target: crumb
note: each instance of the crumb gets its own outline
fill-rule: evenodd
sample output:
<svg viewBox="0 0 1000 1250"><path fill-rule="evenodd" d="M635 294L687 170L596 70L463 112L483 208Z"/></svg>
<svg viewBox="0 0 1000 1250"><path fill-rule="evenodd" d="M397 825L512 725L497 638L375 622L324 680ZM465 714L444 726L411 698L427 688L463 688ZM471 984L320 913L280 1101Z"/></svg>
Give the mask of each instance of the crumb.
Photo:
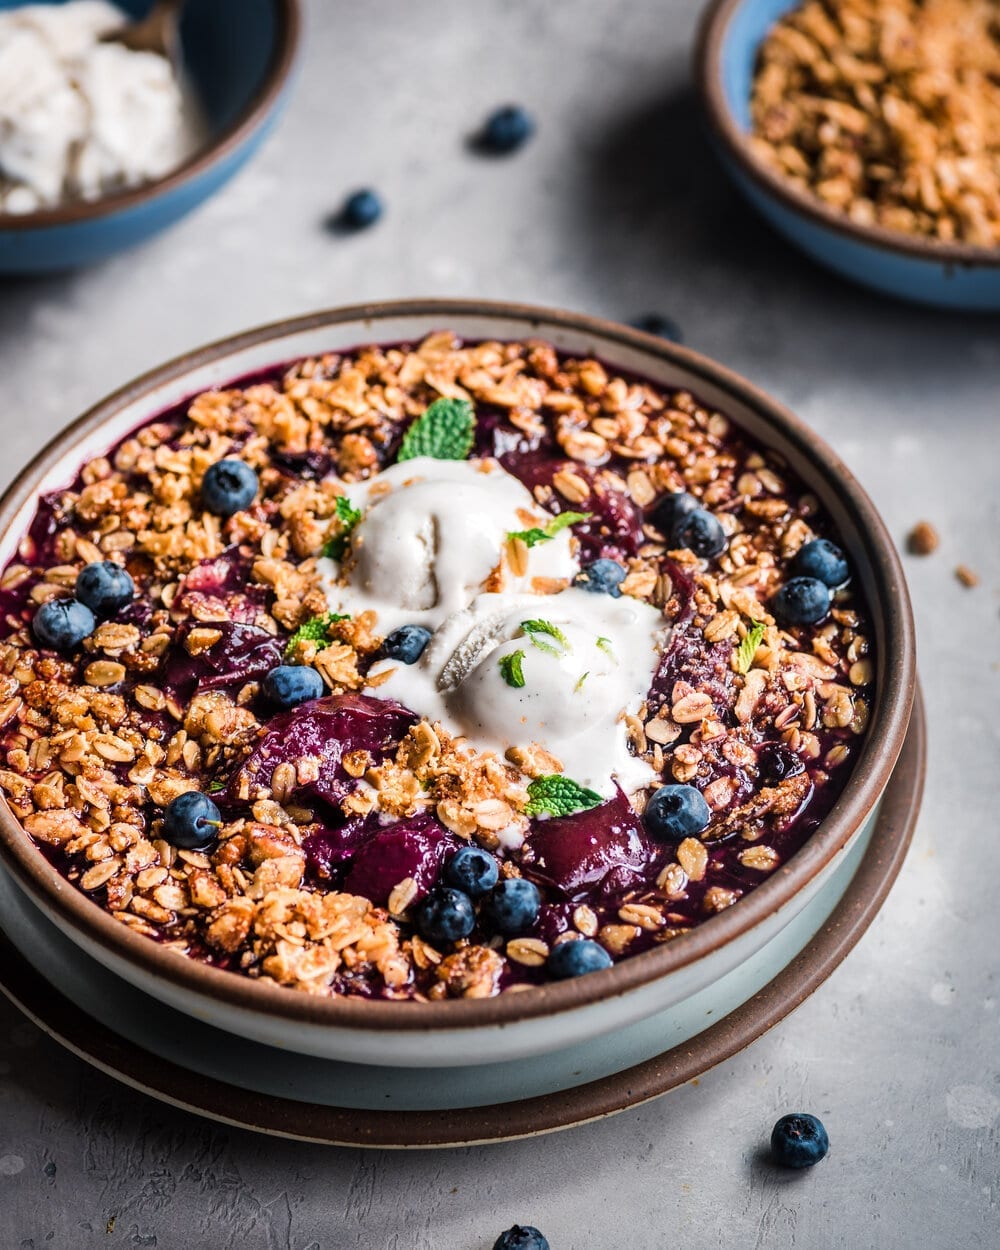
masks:
<svg viewBox="0 0 1000 1250"><path fill-rule="evenodd" d="M961 564L956 567L955 572L956 577L962 585L968 588L973 588L979 585L980 581L978 574L966 565Z"/></svg>
<svg viewBox="0 0 1000 1250"><path fill-rule="evenodd" d="M931 554L938 548L940 541L938 533L928 521L921 521L916 524L907 537L907 549L911 554L923 556Z"/></svg>

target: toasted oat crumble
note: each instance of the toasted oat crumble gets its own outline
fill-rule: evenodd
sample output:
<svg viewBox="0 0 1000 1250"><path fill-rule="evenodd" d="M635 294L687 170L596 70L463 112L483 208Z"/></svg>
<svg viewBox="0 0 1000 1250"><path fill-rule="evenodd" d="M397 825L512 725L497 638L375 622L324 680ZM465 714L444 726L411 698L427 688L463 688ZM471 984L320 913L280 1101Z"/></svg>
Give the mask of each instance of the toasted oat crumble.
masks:
<svg viewBox="0 0 1000 1250"><path fill-rule="evenodd" d="M837 592L829 617L816 627L781 627L767 608L798 549L829 526L778 455L747 444L727 418L690 395L615 373L595 359L565 359L545 342L466 344L445 330L412 347L372 347L300 361L266 379L203 393L86 464L73 487L48 497L0 581L6 635L0 646L0 788L28 834L73 883L124 925L185 955L308 993L427 999L489 996L543 980L546 956L562 940L596 939L617 959L667 941L732 904L791 856L834 801L868 721L874 666L864 607L850 586ZM619 559L628 571L621 589L660 608L674 635L645 702L628 726L630 741L664 781L697 785L712 811L708 829L673 846L652 845L640 830L649 789L594 810L644 848L644 863L614 862L600 880L554 879L553 852L540 849L556 829L570 846L573 824L594 812L545 822L527 814L529 784L562 768L539 743L514 744L501 759L404 710L386 712L393 729L374 745L343 744L333 789L325 747L288 755L286 722L261 706L260 681L281 658L315 667L324 682L323 716L353 715L378 700L365 677L383 642L374 613L330 620L316 561L342 528L336 501L348 483L370 478L392 461L405 427L439 396L469 399L479 415L477 455L519 455L548 467L532 484L538 504L554 513L583 505L595 514L578 537L590 555ZM415 932L411 916L429 883L416 872L376 887L357 847L342 848L347 833L412 829L441 849L474 842L497 856L502 877L526 876L541 884L546 902L532 930L507 938L484 929L439 950ZM38 605L70 591L83 565L107 558L126 565L138 598L67 657L37 648L29 622ZM729 541L723 554L708 561L669 545L654 523L658 501L683 488L721 521ZM217 799L225 819L208 851L179 849L163 838L162 811L179 794L196 788ZM227 455L242 458L260 475L254 505L225 520L202 510L198 489L207 467ZM756 624L761 638L744 671L738 646Z"/></svg>

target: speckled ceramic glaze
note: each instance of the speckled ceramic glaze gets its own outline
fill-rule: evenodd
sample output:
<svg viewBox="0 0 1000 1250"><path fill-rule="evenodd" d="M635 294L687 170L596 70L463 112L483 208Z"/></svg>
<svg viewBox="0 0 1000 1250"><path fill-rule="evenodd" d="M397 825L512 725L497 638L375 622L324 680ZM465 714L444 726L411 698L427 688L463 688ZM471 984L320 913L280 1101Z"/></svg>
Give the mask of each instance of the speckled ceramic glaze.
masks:
<svg viewBox="0 0 1000 1250"><path fill-rule="evenodd" d="M846 887L851 875L841 869L865 839L905 738L914 693L915 667L912 622L904 579L892 543L871 503L836 455L798 421L743 380L690 351L631 330L584 317L516 306L414 301L324 313L256 330L191 354L139 379L96 407L57 439L17 480L0 506L0 562L10 560L40 493L69 483L82 461L105 450L135 426L194 393L290 359L372 342L412 341L445 326L470 339L544 337L566 352L596 355L607 363L666 385L687 387L741 424L752 438L779 451L827 509L851 557L873 617L878 661L876 705L851 777L831 813L799 853L745 898L689 933L601 972L496 998L420 1004L310 996L234 975L179 956L116 922L49 866L5 808L0 814L0 853L10 872L51 921L92 957L154 998L207 1023L259 1042L315 1056L366 1064L435 1067L498 1063L565 1049L568 1037L581 1044L668 1012L679 1022L692 1010L725 1015L777 974L817 927L806 918L802 943L794 950L781 936L793 921Z"/></svg>
<svg viewBox="0 0 1000 1250"><path fill-rule="evenodd" d="M800 4L802 0L713 0L704 17L696 60L696 76L711 130L727 169L743 193L771 224L810 256L853 281L903 299L957 309L1000 310L1000 250L960 244L938 244L877 227L860 227L761 165L752 154L746 138L751 128L750 101L757 50L775 21Z"/></svg>
<svg viewBox="0 0 1000 1250"><path fill-rule="evenodd" d="M18 216L0 214L0 273L33 273L66 269L94 263L159 233L203 202L231 178L256 150L272 125L286 91L295 56L300 25L298 0L214 0L208 4L187 4L183 13L181 32L185 70L198 97L209 131L205 145L177 171L148 185L95 201ZM128 14L140 18L151 8L151 0L114 0ZM16 8L26 0L0 0L0 9Z"/></svg>

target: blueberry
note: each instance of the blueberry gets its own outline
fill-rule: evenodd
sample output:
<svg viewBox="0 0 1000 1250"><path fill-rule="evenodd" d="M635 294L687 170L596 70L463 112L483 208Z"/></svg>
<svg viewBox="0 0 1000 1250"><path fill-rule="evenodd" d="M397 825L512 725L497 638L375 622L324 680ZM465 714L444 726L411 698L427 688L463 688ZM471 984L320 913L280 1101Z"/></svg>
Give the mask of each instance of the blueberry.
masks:
<svg viewBox="0 0 1000 1250"><path fill-rule="evenodd" d="M849 580L850 570L843 551L828 539L820 538L804 544L795 555L791 563L791 570L794 575L816 578L832 589L843 585Z"/></svg>
<svg viewBox="0 0 1000 1250"><path fill-rule="evenodd" d="M607 594L613 597L621 597L620 584L628 573L623 565L613 559L601 558L584 567L574 579L574 585L591 592Z"/></svg>
<svg viewBox="0 0 1000 1250"><path fill-rule="evenodd" d="M678 520L672 529L670 537L675 547L689 549L696 555L702 558L710 558L718 555L726 548L727 540L725 532L721 524L713 514L701 508L697 508Z"/></svg>
<svg viewBox="0 0 1000 1250"><path fill-rule="evenodd" d="M186 791L173 800L165 809L163 820L162 833L165 841L178 848L201 850L210 846L216 838L221 816L219 809L211 799L198 791Z"/></svg>
<svg viewBox="0 0 1000 1250"><path fill-rule="evenodd" d="M395 659L409 665L415 664L420 658L432 636L431 631L420 625L409 624L400 627L386 637L382 646L382 653L386 658Z"/></svg>
<svg viewBox="0 0 1000 1250"><path fill-rule="evenodd" d="M211 465L204 475L201 488L202 501L210 512L219 516L228 517L249 507L257 495L259 484L257 475L251 467L238 458L225 458Z"/></svg>
<svg viewBox="0 0 1000 1250"><path fill-rule="evenodd" d="M806 1113L796 1113L781 1117L774 1126L771 1136L771 1148L775 1162L784 1167L801 1168L812 1166L824 1158L829 1150L829 1138L824 1126L818 1118Z"/></svg>
<svg viewBox="0 0 1000 1250"><path fill-rule="evenodd" d="M316 669L303 665L279 665L266 674L262 684L263 694L269 702L282 709L290 709L320 697L324 689L323 681Z"/></svg>
<svg viewBox="0 0 1000 1250"><path fill-rule="evenodd" d="M485 910L499 931L506 934L513 934L521 932L530 926L537 917L541 903L541 896L536 886L522 878L511 878L500 881L486 901Z"/></svg>
<svg viewBox="0 0 1000 1250"><path fill-rule="evenodd" d="M493 889L498 880L499 870L495 857L483 849L472 846L467 846L460 849L446 865L444 874L447 882L472 898L481 897Z"/></svg>
<svg viewBox="0 0 1000 1250"><path fill-rule="evenodd" d="M42 646L61 651L71 651L93 632L96 626L96 620L90 608L76 599L51 599L38 608L33 617L32 626L36 638Z"/></svg>
<svg viewBox="0 0 1000 1250"><path fill-rule="evenodd" d="M775 742L764 742L757 750L757 764L762 780L769 785L776 785L787 778L803 773L805 766L801 758L786 744Z"/></svg>
<svg viewBox="0 0 1000 1250"><path fill-rule="evenodd" d="M554 946L546 961L546 970L553 979L562 979L573 978L610 967L613 961L603 946L593 940L579 939L560 943Z"/></svg>
<svg viewBox="0 0 1000 1250"><path fill-rule="evenodd" d="M790 580L771 598L769 606L774 615L782 624L793 625L815 624L824 619L830 610L832 599L829 587L814 577L795 577Z"/></svg>
<svg viewBox="0 0 1000 1250"><path fill-rule="evenodd" d="M524 1226L514 1225L500 1235L494 1244L493 1250L550 1250L549 1243L537 1228L530 1226Z"/></svg>
<svg viewBox="0 0 1000 1250"><path fill-rule="evenodd" d="M681 521L699 508L699 501L692 495L683 491L668 493L656 504L651 513L650 519L657 529L666 536L670 537Z"/></svg>
<svg viewBox="0 0 1000 1250"><path fill-rule="evenodd" d="M365 188L356 191L347 197L339 215L338 222L342 227L352 230L361 230L372 226L383 214L383 204L377 193L373 189Z"/></svg>
<svg viewBox="0 0 1000 1250"><path fill-rule="evenodd" d="M643 814L643 819L646 829L653 838L662 841L678 841L701 832L708 826L710 819L710 809L702 794L693 785L671 784L658 788L649 800Z"/></svg>
<svg viewBox="0 0 1000 1250"><path fill-rule="evenodd" d="M422 935L431 942L451 942L468 936L475 924L475 911L471 900L467 894L458 889L441 887L426 896L419 905L416 915L416 925Z"/></svg>
<svg viewBox="0 0 1000 1250"><path fill-rule="evenodd" d="M678 343L682 342L682 334L680 328L676 322L670 318L658 313L649 313L636 318L630 323L633 327L646 333Z"/></svg>
<svg viewBox="0 0 1000 1250"><path fill-rule="evenodd" d="M499 108L488 117L475 141L475 146L481 151L494 154L508 154L518 149L533 135L535 127L533 119L521 106L510 105Z"/></svg>
<svg viewBox="0 0 1000 1250"><path fill-rule="evenodd" d="M132 601L135 595L135 588L132 578L122 566L111 561L87 564L78 575L75 587L76 598L90 608L97 618L110 618Z"/></svg>

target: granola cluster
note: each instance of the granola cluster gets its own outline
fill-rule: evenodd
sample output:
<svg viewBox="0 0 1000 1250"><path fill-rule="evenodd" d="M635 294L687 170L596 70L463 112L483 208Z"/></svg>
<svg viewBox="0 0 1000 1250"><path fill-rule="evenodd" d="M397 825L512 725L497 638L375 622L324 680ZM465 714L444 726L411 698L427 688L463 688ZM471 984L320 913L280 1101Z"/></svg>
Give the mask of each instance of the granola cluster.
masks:
<svg viewBox="0 0 1000 1250"><path fill-rule="evenodd" d="M1000 15L994 0L809 0L776 23L760 48L752 99L753 149L765 165L862 226L875 225L944 242L959 242L985 247L1000 245Z"/></svg>
<svg viewBox="0 0 1000 1250"><path fill-rule="evenodd" d="M407 998L482 997L537 982L556 943L592 937L616 959L673 938L733 903L794 854L832 803L869 716L873 663L862 606L850 586L837 592L830 615L818 626L781 626L767 606L800 546L827 529L817 506L776 454L748 445L726 417L689 394L611 372L595 359L564 359L546 342L467 344L442 331L413 347L377 347L301 361L267 379L201 395L86 464L73 488L47 497L0 582L0 788L26 832L75 885L124 925L186 955L306 992ZM344 536L344 485L372 477L392 462L406 427L439 397L469 400L478 415L476 456L498 455L511 473L529 473L538 505L554 513L583 507L592 518L578 530L589 557L615 557L627 567L621 591L657 606L674 633L645 702L626 722L632 747L663 780L697 785L712 813L708 829L673 846L654 846L637 834L649 790L561 820L537 820L527 799L532 780L562 772L562 763L537 743L514 744L501 759L386 701L366 675L383 642L374 613L345 618L329 612L317 560ZM501 878L525 876L541 885L545 902L531 930L509 939L484 929L440 949L413 930L413 908L431 885L419 872L386 881L379 839L399 833L442 851L472 842L498 856ZM30 624L39 605L68 593L84 565L110 559L125 565L136 586L136 600L66 656L39 647ZM710 561L671 546L656 524L658 502L682 488L711 510L727 533L726 551ZM224 816L216 841L206 851L177 848L163 834L163 808L189 789L214 796ZM226 519L205 511L198 491L208 466L233 455L255 468L261 488L252 506ZM282 659L316 668L328 693L307 712L275 717L260 698L260 681ZM589 830L628 829L632 858L592 882L574 859L574 820ZM346 727L363 716L368 735L359 746Z"/></svg>

